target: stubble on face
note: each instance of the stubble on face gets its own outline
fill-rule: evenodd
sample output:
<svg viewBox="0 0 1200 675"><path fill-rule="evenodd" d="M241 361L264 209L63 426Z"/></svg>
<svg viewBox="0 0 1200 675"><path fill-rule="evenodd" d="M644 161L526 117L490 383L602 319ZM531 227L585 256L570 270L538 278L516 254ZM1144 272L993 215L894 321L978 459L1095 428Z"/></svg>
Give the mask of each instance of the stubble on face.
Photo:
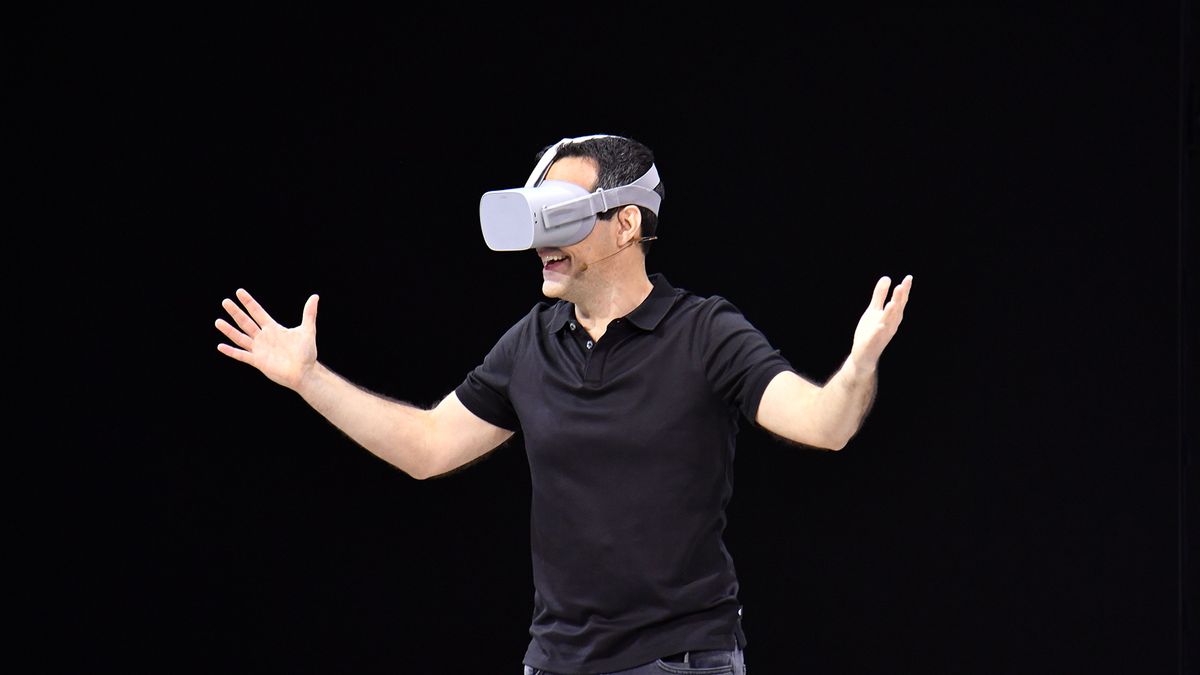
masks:
<svg viewBox="0 0 1200 675"><path fill-rule="evenodd" d="M584 240L574 245L558 248L550 248L538 249L539 257L543 264L543 279L542 292L546 297L577 302L580 296L587 293L592 283L593 272L588 268L588 262L597 258L598 243L606 234L608 222L600 220Z"/></svg>

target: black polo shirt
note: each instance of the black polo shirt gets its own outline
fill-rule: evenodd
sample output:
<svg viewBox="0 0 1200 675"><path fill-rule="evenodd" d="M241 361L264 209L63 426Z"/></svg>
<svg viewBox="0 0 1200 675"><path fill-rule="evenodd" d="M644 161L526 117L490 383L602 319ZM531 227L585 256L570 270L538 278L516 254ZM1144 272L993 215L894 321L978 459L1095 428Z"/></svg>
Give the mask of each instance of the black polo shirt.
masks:
<svg viewBox="0 0 1200 675"><path fill-rule="evenodd" d="M601 339L594 342L576 318L572 302L540 302L506 333L456 390L457 397L473 413L496 426L522 432L532 477L531 535L534 606L526 664L556 673L596 673L625 669L685 650L732 649L735 640L744 645L739 622L738 584L732 560L722 541L726 506L732 494L734 450L740 415L753 422L763 392L773 376L792 367L732 303L718 296L705 298L674 287L656 273L651 294L634 311L610 324Z"/></svg>

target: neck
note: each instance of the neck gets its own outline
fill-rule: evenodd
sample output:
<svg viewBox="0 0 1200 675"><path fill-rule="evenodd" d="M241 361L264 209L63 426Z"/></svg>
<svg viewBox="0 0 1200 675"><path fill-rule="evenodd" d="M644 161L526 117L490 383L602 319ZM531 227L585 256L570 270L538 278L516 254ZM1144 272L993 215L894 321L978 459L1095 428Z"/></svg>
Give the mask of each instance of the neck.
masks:
<svg viewBox="0 0 1200 675"><path fill-rule="evenodd" d="M653 288L642 264L638 270L631 270L627 273L604 279L605 283L596 285L591 293L574 301L576 315L580 323L595 339L599 339L611 321L626 315L641 304L649 295Z"/></svg>

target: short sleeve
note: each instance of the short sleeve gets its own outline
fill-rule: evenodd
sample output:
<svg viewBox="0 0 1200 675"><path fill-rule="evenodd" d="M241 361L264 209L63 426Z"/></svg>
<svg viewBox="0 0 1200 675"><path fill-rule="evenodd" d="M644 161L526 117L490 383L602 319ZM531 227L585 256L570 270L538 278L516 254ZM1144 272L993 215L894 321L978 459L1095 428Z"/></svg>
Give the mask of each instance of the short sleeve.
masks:
<svg viewBox="0 0 1200 675"><path fill-rule="evenodd" d="M753 423L763 394L770 381L781 372L795 371L789 361L771 345L763 333L753 326L735 306L723 297L715 296L706 300L700 324L703 335L703 358L706 375L715 392L730 405L739 409L746 418Z"/></svg>
<svg viewBox="0 0 1200 675"><path fill-rule="evenodd" d="M496 426L512 431L520 430L520 422L510 399L509 388L521 333L530 316L526 317L509 329L494 346L479 365L469 372L464 380L455 390L456 396L467 409L480 418Z"/></svg>

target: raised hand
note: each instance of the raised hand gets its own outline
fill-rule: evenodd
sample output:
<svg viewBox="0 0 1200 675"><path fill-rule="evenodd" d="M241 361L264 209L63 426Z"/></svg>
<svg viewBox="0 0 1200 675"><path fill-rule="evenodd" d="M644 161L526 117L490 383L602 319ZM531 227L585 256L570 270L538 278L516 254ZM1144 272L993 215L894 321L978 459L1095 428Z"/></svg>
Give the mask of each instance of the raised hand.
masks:
<svg viewBox="0 0 1200 675"><path fill-rule="evenodd" d="M253 366L274 382L294 390L299 386L304 376L317 361L316 337L317 295L310 296L304 306L301 324L293 329L283 326L276 322L247 291L239 288L235 294L246 310L230 299L224 299L221 304L236 324L236 328L223 319L217 319L215 325L235 346L223 343L218 345L218 351L234 359Z"/></svg>
<svg viewBox="0 0 1200 675"><path fill-rule="evenodd" d="M855 331L850 358L858 366L869 368L875 367L881 354L896 332L902 320L904 309L909 298L913 279L912 275L908 275L893 291L891 300L885 303L892 280L884 275L877 283L870 304L862 316Z"/></svg>

